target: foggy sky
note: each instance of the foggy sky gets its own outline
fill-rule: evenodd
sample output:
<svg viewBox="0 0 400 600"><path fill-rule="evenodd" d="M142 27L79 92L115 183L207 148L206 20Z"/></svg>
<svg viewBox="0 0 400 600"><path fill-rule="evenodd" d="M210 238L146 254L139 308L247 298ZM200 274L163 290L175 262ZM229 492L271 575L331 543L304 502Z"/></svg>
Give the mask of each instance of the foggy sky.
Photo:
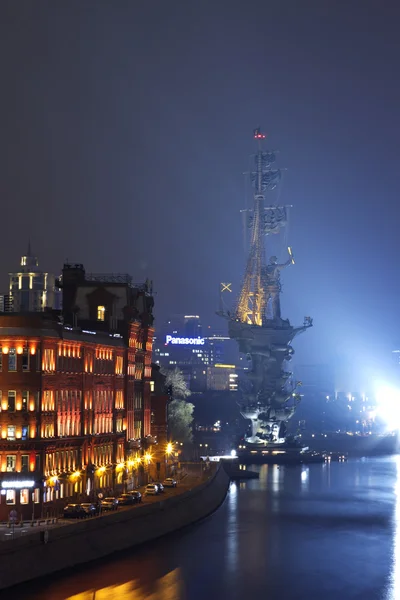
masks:
<svg viewBox="0 0 400 600"><path fill-rule="evenodd" d="M136 280L154 279L157 323L172 313L199 313L205 322L224 327L213 314L218 307L218 282L231 280L237 293L244 267L240 212L245 203L243 174L254 149L252 130L259 124L268 134L268 147L280 150L279 166L286 168L280 201L293 206L287 240L293 248L297 264L284 273L283 316L298 324L306 314L314 317L314 328L295 342L297 362L306 363L339 359L346 364L356 359L358 369L369 376L389 359L390 351L400 343L398 298L399 212L400 171L398 167L400 86L398 76L400 49L398 4L394 1L260 0L202 0L137 2L133 0L2 0L0 7L0 51L2 90L0 97L0 177L3 212L0 260L0 283L6 292L8 271L15 269L29 237L42 267L57 273L65 259L83 263L89 272L131 272ZM283 242L279 259L287 259Z"/></svg>

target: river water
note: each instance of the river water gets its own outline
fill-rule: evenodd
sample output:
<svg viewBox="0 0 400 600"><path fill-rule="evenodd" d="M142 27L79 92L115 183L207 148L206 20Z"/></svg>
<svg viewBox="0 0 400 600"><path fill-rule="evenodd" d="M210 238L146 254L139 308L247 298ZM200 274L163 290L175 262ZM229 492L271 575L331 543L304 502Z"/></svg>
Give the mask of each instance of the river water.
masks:
<svg viewBox="0 0 400 600"><path fill-rule="evenodd" d="M78 569L65 575L59 575L15 588L4 595L11 599L58 600L196 600L265 598L269 600L315 599L330 600L359 599L400 599L400 456L298 467L259 466L260 479L232 485L226 500L217 512L197 525L148 545Z"/></svg>

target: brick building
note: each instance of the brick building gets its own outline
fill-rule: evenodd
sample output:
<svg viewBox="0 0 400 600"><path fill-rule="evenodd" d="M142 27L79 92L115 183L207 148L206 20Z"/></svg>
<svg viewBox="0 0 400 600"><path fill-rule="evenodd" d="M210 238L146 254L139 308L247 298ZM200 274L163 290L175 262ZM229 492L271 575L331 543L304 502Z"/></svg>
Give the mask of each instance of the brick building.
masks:
<svg viewBox="0 0 400 600"><path fill-rule="evenodd" d="M153 300L149 285L135 286L127 275L86 275L83 265L64 265L61 286L63 294L63 313L12 313L0 315L0 519L5 519L13 507L25 518L50 513L58 504L81 497L95 498L100 490L121 488L142 470L140 456L156 441L151 435L151 358L153 338L152 317Z"/></svg>

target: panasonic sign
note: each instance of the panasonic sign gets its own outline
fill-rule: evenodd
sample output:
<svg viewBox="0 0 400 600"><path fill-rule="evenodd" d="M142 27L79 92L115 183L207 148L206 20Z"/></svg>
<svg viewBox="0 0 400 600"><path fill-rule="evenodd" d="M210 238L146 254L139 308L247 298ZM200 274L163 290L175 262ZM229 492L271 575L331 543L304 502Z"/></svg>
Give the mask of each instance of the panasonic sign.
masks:
<svg viewBox="0 0 400 600"><path fill-rule="evenodd" d="M196 338L178 337L174 337L170 335L166 335L166 345L204 345L205 341L205 339L200 337Z"/></svg>

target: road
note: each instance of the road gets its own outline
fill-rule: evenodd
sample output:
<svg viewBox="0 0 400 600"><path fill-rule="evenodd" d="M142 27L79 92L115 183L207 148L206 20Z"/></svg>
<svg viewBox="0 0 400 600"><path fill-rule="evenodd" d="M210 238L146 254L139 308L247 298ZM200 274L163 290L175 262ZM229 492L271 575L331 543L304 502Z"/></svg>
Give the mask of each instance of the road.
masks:
<svg viewBox="0 0 400 600"><path fill-rule="evenodd" d="M67 526L81 522L83 520L58 518L55 523L51 518L47 523L44 521L32 526L29 521L23 523L22 525L8 526L4 524L0 524L0 542L5 542L29 535L36 534L41 531ZM202 481L202 476L188 475L178 484L177 488L165 488L164 493L158 495L150 496L145 496L145 486L138 489L142 494L142 499L143 503L148 504L159 502L167 498L179 495L191 489ZM120 506L117 511L128 511L136 509L143 504L135 504L128 506ZM91 519L103 519L114 513L113 511L107 511L98 516Z"/></svg>

